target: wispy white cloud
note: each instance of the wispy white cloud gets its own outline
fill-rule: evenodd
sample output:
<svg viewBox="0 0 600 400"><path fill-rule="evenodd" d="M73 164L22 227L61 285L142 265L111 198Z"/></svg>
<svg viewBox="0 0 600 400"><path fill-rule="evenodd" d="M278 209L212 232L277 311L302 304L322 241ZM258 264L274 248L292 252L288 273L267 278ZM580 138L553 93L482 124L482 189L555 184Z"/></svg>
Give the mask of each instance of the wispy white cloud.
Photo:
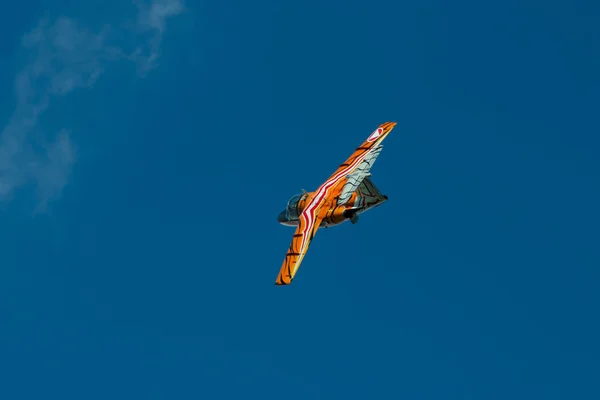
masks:
<svg viewBox="0 0 600 400"><path fill-rule="evenodd" d="M39 125L40 116L51 109L53 97L64 96L77 89L91 88L103 73L114 64L120 61L132 61L136 63L141 77L157 66L167 19L184 12L183 0L152 0L148 2L134 1L138 11L134 24L122 29L123 21L112 21L96 32L91 31L83 22L62 16L54 20L42 19L36 28L24 36L21 44L29 56L26 65L16 74L14 87L16 103L15 110L0 134L0 203L10 200L17 189L26 183L33 181L38 189L38 211L43 211L50 201L59 197L69 178L76 156L76 150L69 131L65 129L41 144L36 133L42 129ZM133 48L128 48L127 43L134 43Z"/></svg>
<svg viewBox="0 0 600 400"><path fill-rule="evenodd" d="M147 73L151 69L156 67L157 60L160 54L160 48L167 18L180 14L185 10L182 2L178 0L154 0L149 4L139 1L135 2L138 8L137 28L139 34L149 35L148 39L144 45L136 48L134 53L134 57L139 67L138 71L143 74Z"/></svg>

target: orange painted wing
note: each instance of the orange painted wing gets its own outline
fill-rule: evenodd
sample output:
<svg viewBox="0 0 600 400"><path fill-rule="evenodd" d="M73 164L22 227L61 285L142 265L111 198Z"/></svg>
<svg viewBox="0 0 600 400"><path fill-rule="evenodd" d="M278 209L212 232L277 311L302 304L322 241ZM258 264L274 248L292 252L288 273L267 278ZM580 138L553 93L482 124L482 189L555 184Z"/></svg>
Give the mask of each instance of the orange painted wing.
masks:
<svg viewBox="0 0 600 400"><path fill-rule="evenodd" d="M298 227L295 232L276 280L275 285L287 285L291 283L294 278L299 267L307 251L309 246L315 235L326 213L320 213L321 207L322 206L318 205L313 212L304 212L300 215Z"/></svg>
<svg viewBox="0 0 600 400"><path fill-rule="evenodd" d="M353 153L345 162L340 165L327 181L333 183L332 187L328 194L328 198L333 199L338 198L338 204L343 204L350 199L351 195L361 183L364 178L370 176L370 169L382 148L381 143L398 123L392 122L386 122L378 126L378 127Z"/></svg>

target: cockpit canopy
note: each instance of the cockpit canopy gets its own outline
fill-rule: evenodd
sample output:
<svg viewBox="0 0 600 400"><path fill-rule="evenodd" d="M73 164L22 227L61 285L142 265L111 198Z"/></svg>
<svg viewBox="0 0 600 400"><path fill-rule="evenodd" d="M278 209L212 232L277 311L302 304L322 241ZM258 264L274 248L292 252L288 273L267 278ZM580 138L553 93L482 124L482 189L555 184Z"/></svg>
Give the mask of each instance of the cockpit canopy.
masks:
<svg viewBox="0 0 600 400"><path fill-rule="evenodd" d="M287 204L285 212L288 221L298 220L301 211L298 206L300 201L305 195L305 193L299 193L290 198Z"/></svg>

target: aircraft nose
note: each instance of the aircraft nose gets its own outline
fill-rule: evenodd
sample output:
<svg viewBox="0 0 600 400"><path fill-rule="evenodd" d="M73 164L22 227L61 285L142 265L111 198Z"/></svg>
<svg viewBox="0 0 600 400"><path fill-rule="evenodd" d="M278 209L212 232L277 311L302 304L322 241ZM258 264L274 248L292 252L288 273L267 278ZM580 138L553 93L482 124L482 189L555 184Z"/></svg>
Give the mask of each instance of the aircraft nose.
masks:
<svg viewBox="0 0 600 400"><path fill-rule="evenodd" d="M280 224L281 223L287 222L287 218L285 214L285 210L278 215L277 220Z"/></svg>

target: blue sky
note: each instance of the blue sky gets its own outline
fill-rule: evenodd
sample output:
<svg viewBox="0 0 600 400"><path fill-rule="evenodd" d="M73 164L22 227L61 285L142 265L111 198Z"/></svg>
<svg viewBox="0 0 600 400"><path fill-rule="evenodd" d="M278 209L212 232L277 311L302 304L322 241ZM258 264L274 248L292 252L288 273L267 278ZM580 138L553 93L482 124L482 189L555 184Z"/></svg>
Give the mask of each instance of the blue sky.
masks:
<svg viewBox="0 0 600 400"><path fill-rule="evenodd" d="M1 25L0 106L0 392L2 399L192 399L283 398L482 399L597 399L600 355L598 311L600 195L598 149L600 3L589 1L424 2L313 0L298 2L225 0L216 2L161 0L137 2L66 1L14 3ZM357 225L345 224L318 233L291 287L273 286L294 229L275 222L287 199L302 189L315 190L380 122L398 121L373 169L373 180L390 201L363 216Z"/></svg>

